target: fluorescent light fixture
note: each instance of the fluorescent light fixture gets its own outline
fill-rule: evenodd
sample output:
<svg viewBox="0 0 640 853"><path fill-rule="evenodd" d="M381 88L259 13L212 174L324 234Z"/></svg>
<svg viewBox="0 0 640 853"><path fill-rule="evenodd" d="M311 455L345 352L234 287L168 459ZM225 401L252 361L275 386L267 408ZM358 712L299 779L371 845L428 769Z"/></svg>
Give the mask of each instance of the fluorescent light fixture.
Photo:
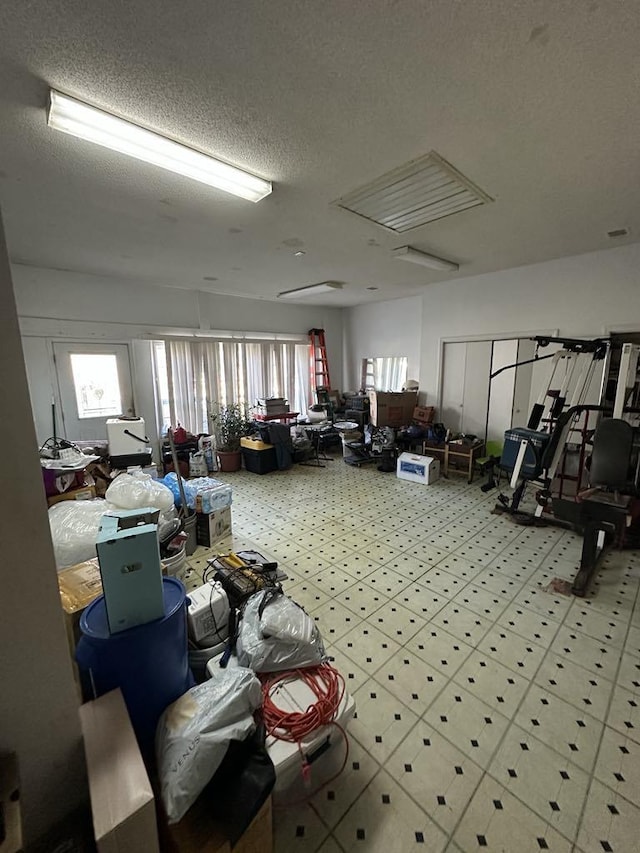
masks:
<svg viewBox="0 0 640 853"><path fill-rule="evenodd" d="M415 249L409 246L405 246L393 250L393 257L402 260L434 269L442 271L456 271L460 268L458 264L429 254Z"/></svg>
<svg viewBox="0 0 640 853"><path fill-rule="evenodd" d="M322 293L327 293L342 289L342 284L338 282L332 282L328 281L284 292L278 294L279 298L293 299Z"/></svg>
<svg viewBox="0 0 640 853"><path fill-rule="evenodd" d="M268 181L118 117L51 89L48 116L48 125L55 129L100 145L254 202L258 201L272 192L272 184Z"/></svg>

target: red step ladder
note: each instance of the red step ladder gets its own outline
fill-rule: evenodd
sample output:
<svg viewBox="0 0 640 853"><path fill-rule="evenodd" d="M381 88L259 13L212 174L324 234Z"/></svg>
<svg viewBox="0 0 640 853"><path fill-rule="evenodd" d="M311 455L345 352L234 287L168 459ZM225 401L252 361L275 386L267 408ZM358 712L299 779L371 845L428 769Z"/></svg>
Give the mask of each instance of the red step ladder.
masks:
<svg viewBox="0 0 640 853"><path fill-rule="evenodd" d="M324 329L318 329L314 328L309 331L310 345L310 357L312 390L317 391L320 389L330 390L331 386L326 349Z"/></svg>

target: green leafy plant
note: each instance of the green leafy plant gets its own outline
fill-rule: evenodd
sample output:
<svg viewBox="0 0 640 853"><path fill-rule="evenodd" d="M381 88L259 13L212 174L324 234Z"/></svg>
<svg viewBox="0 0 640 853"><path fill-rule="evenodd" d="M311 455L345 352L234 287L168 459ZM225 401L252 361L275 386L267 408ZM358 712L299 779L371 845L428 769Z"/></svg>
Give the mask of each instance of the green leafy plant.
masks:
<svg viewBox="0 0 640 853"><path fill-rule="evenodd" d="M210 413L209 418L212 430L216 440L216 450L224 452L233 452L240 450L240 439L250 433L252 429L252 422L249 417L247 407L240 404L231 404L229 405L216 405Z"/></svg>

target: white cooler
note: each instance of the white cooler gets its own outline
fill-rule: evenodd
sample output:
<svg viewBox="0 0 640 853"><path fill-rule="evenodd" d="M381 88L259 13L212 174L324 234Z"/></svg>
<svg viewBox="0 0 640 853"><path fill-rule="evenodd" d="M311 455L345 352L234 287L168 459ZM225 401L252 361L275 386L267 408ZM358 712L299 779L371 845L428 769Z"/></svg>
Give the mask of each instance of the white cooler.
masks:
<svg viewBox="0 0 640 853"><path fill-rule="evenodd" d="M301 743L301 750L310 766L311 778L307 784L303 778L301 755L297 744L279 740L271 736L267 737L266 746L276 772L276 781L274 792L275 796L295 787L295 799L299 799L308 791L312 792L340 769L346 747L341 731L335 725L326 725L313 732L309 738ZM285 711L303 712L316 701L315 693L301 680L293 679L280 685L272 691L272 698L277 706ZM354 698L345 691L335 722L346 732L347 726L356 711Z"/></svg>
<svg viewBox="0 0 640 853"><path fill-rule="evenodd" d="M343 733L334 725L329 724L318 729L299 745L310 766L311 777L308 783L303 779L301 754L298 745L269 736L266 741L266 748L273 763L276 774L274 796L284 802L291 799L298 800L313 791L339 771L344 757L345 746ZM272 690L272 698L277 706L284 711L303 712L316 701L315 693L302 681L293 677ZM356 710L355 701L346 690L334 721L345 731ZM220 656L209 661L207 668L209 675L219 667ZM237 659L231 656L228 666L237 666ZM295 787L290 798L281 796Z"/></svg>

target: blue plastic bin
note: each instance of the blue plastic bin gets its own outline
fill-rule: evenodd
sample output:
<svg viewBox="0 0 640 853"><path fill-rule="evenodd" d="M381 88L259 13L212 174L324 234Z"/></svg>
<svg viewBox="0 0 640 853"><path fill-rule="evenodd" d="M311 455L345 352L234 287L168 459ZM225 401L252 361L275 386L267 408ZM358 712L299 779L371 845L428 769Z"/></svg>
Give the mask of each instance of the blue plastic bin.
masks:
<svg viewBox="0 0 640 853"><path fill-rule="evenodd" d="M87 674L92 694L99 696L117 687L121 688L142 753L148 755L152 752L158 719L166 707L187 691L195 683L188 665L187 602L185 588L176 578L163 578L164 618L111 635L109 631L104 596L100 596L83 613L80 620L81 635L76 651L76 659L82 674Z"/></svg>

